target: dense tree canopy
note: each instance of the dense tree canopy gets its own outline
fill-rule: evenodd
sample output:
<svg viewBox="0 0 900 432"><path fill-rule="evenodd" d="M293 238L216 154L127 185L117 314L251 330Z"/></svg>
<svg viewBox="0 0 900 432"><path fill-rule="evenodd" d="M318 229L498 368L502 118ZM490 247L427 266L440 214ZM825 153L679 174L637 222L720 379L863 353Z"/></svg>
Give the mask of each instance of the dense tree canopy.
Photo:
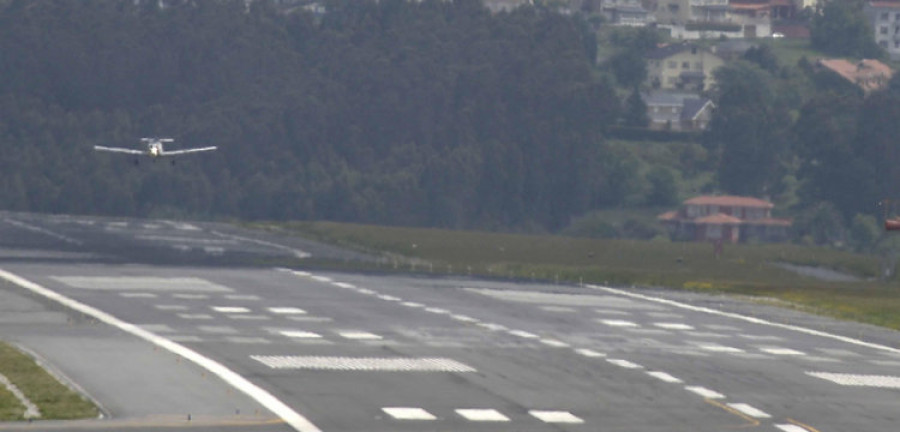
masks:
<svg viewBox="0 0 900 432"><path fill-rule="evenodd" d="M601 139L607 127L621 115L619 103L610 87L591 73L595 42L580 19L528 8L492 15L476 0L406 2L402 0L337 0L326 2L328 12L320 17L303 11L284 15L265 1L253 2L248 11L243 0L215 2L172 2L160 10L155 2L15 0L0 11L0 200L6 209L129 215L186 215L215 217L322 219L452 227L558 227L586 209L621 203L616 171L621 158L607 151ZM136 145L139 136L170 135L186 146L216 144L221 150L207 157L186 158L174 167L159 163L133 167L128 159L91 153L92 145Z"/></svg>

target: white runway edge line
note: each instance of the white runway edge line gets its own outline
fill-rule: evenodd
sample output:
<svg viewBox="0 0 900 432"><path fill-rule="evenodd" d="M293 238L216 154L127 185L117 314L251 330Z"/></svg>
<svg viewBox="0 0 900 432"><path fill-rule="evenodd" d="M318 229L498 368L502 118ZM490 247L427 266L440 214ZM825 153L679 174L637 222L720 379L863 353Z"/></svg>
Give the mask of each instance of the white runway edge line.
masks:
<svg viewBox="0 0 900 432"><path fill-rule="evenodd" d="M300 414L265 390L221 364L186 347L145 330L133 324L125 322L112 315L62 295L0 268L0 278L4 279L34 293L103 322L167 350L192 362L216 376L256 401L276 415L295 430L301 432L321 432L321 430Z"/></svg>
<svg viewBox="0 0 900 432"><path fill-rule="evenodd" d="M783 324L730 312L726 312L710 308L695 306L667 299L630 292L624 290L601 286L587 284L588 288L618 295L671 306L683 309L740 320L752 323L778 328L795 331L801 333L827 338L855 345L893 353L900 354L900 349L848 337L788 324Z"/></svg>

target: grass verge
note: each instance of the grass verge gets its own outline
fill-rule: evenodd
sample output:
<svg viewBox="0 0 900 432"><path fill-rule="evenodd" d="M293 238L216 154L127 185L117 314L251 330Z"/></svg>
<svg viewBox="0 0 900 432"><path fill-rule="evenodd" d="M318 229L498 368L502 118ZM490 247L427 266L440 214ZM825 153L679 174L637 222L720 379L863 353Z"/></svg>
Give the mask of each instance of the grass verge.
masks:
<svg viewBox="0 0 900 432"><path fill-rule="evenodd" d="M0 372L22 391L27 398L39 408L42 420L96 418L99 414L97 407L91 402L78 393L61 383L31 358L8 344L0 342ZM24 408L15 396L8 392L4 387L0 386L0 421L11 421L24 420Z"/></svg>
<svg viewBox="0 0 900 432"><path fill-rule="evenodd" d="M386 269L442 274L456 274L578 283L655 286L723 293L730 293L778 299L798 308L835 317L874 324L900 330L900 284L873 280L880 268L880 257L856 254L825 248L786 244L726 245L718 258L710 244L674 242L575 238L571 237L505 234L319 222L295 222L278 224L254 224L258 228L280 231L356 249L380 252L392 257ZM828 268L856 275L863 280L855 282L829 282L803 276L773 265L779 262Z"/></svg>

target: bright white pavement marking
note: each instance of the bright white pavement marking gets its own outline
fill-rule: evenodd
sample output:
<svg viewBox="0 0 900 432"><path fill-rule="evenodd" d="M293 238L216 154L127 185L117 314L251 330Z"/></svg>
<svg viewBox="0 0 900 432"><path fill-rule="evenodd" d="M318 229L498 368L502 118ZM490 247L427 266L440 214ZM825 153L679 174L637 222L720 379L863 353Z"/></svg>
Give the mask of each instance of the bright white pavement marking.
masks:
<svg viewBox="0 0 900 432"><path fill-rule="evenodd" d="M383 338L378 335L369 332L359 331L344 331L339 333L339 335L347 339L366 340L379 340Z"/></svg>
<svg viewBox="0 0 900 432"><path fill-rule="evenodd" d="M639 369L644 367L640 365L627 360L621 359L606 359L609 363L628 369Z"/></svg>
<svg viewBox="0 0 900 432"><path fill-rule="evenodd" d="M618 327L638 327L638 324L630 321L620 320L600 320L600 322L609 326Z"/></svg>
<svg viewBox="0 0 900 432"><path fill-rule="evenodd" d="M809 432L808 430L799 426L791 424L776 424L775 427L785 432Z"/></svg>
<svg viewBox="0 0 900 432"><path fill-rule="evenodd" d="M278 332L287 337L304 339L304 338L308 339L311 338L315 339L322 338L322 336L316 333L305 331L286 330Z"/></svg>
<svg viewBox="0 0 900 432"><path fill-rule="evenodd" d="M492 331L504 331L509 329L507 327L500 324L480 322L481 323L477 323L477 325Z"/></svg>
<svg viewBox="0 0 900 432"><path fill-rule="evenodd" d="M679 379L665 372L659 371L654 371L650 372L647 372L647 374L665 382L672 383L682 383L682 380Z"/></svg>
<svg viewBox="0 0 900 432"><path fill-rule="evenodd" d="M831 381L837 384L847 386L870 387L883 388L900 389L900 377L894 376L866 375L819 372L812 372L806 371L807 375L826 380Z"/></svg>
<svg viewBox="0 0 900 432"><path fill-rule="evenodd" d="M622 296L671 306L687 310L721 316L776 328L786 329L810 335L818 336L856 345L893 353L900 354L900 349L891 347L884 345L872 343L861 340L820 331L799 326L777 323L753 317L727 312L705 307L699 307L667 299L645 295L618 289L595 285L585 285L589 288Z"/></svg>
<svg viewBox="0 0 900 432"><path fill-rule="evenodd" d="M451 313L448 310L439 308L427 308L424 310L431 313L440 314L447 314Z"/></svg>
<svg viewBox="0 0 900 432"><path fill-rule="evenodd" d="M540 342L546 345L553 347L562 348L567 348L571 346L567 343L559 340L551 339L540 339Z"/></svg>
<svg viewBox="0 0 900 432"><path fill-rule="evenodd" d="M673 330L693 330L694 327L686 324L678 323L671 323L662 322L658 323L654 323L655 326L666 329Z"/></svg>
<svg viewBox="0 0 900 432"><path fill-rule="evenodd" d="M750 405L743 403L730 403L726 405L738 411L751 417L758 418L771 418L771 415L760 410Z"/></svg>
<svg viewBox="0 0 900 432"><path fill-rule="evenodd" d="M726 397L723 394L703 387L697 386L686 386L685 389L701 396L702 397L710 399L722 399Z"/></svg>
<svg viewBox="0 0 900 432"><path fill-rule="evenodd" d="M528 332L520 330L512 330L508 332L511 335L519 337L532 339L537 338L539 338L539 336L535 334Z"/></svg>
<svg viewBox="0 0 900 432"><path fill-rule="evenodd" d="M357 288L353 285L348 283L336 282L332 284L334 285L341 288L348 289L354 289Z"/></svg>
<svg viewBox="0 0 900 432"><path fill-rule="evenodd" d="M531 410L528 413L546 423L565 423L576 424L585 423L582 419L566 411L553 411Z"/></svg>
<svg viewBox="0 0 900 432"><path fill-rule="evenodd" d="M39 418L41 417L41 413L38 407L29 399L26 396L23 392L4 375L0 374L0 382L9 392L13 394L18 401L26 408L24 412L23 417L27 419Z"/></svg>
<svg viewBox="0 0 900 432"><path fill-rule="evenodd" d="M744 352L744 350L737 348L715 344L702 344L698 347L704 350L713 352L730 353L740 353Z"/></svg>
<svg viewBox="0 0 900 432"><path fill-rule="evenodd" d="M314 280L320 282L328 283L333 282L333 280L327 277L322 276L310 275L309 277Z"/></svg>
<svg viewBox="0 0 900 432"><path fill-rule="evenodd" d="M287 315L298 314L306 314L306 311L302 309L294 307L269 307L268 310L275 314Z"/></svg>
<svg viewBox="0 0 900 432"><path fill-rule="evenodd" d="M307 419L264 389L256 385L223 365L184 346L145 330L135 325L121 320L112 315L90 306L64 296L0 268L0 276L4 279L76 311L93 317L100 321L152 343L175 354L180 356L217 376L230 385L244 393L278 416L294 429L299 432L321 432L318 428Z"/></svg>
<svg viewBox="0 0 900 432"><path fill-rule="evenodd" d="M510 419L498 411L493 409L457 409L456 412L461 416L471 421L496 422L508 422Z"/></svg>
<svg viewBox="0 0 900 432"><path fill-rule="evenodd" d="M454 314L449 316L451 317L451 318L458 321L465 322L476 322L480 321L476 319L465 315Z"/></svg>
<svg viewBox="0 0 900 432"><path fill-rule="evenodd" d="M188 309L188 307L184 305L155 305L154 307L157 309L165 311L184 311Z"/></svg>
<svg viewBox="0 0 900 432"><path fill-rule="evenodd" d="M606 354L602 353L589 349L576 349L575 352L586 357L597 358L606 356Z"/></svg>
<svg viewBox="0 0 900 432"><path fill-rule="evenodd" d="M475 369L454 360L445 358L407 358L403 357L395 358L340 357L318 356L266 356L256 355L251 358L273 369L303 369L326 370L362 371L428 372L475 372Z"/></svg>
<svg viewBox="0 0 900 432"><path fill-rule="evenodd" d="M413 308L420 308L424 307L424 305L420 303L412 302L403 302L401 303L404 307L405 306Z"/></svg>
<svg viewBox="0 0 900 432"><path fill-rule="evenodd" d="M381 408L386 413L395 419L400 420L436 420L435 416L421 408L394 407Z"/></svg>
<svg viewBox="0 0 900 432"><path fill-rule="evenodd" d="M787 348L771 347L767 347L759 349L762 351L771 354L775 355L792 356L796 356L805 355L805 353L803 352Z"/></svg>
<svg viewBox="0 0 900 432"><path fill-rule="evenodd" d="M245 307L221 306L212 306L211 308L215 311L221 313L249 313L251 310Z"/></svg>

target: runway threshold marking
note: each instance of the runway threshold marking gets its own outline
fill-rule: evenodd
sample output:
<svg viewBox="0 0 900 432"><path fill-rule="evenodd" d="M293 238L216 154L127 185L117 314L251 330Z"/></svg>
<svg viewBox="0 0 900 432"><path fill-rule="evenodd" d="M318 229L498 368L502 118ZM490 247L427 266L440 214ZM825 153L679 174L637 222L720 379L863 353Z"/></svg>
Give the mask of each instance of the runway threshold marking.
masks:
<svg viewBox="0 0 900 432"><path fill-rule="evenodd" d="M298 432L322 432L314 424L270 393L218 362L171 340L164 338L118 318L108 313L60 294L5 270L0 269L0 277L14 284L78 312L82 313L160 347L184 358L215 375L231 386L242 392L276 415Z"/></svg>
<svg viewBox="0 0 900 432"><path fill-rule="evenodd" d="M725 317L761 325L788 330L810 335L836 340L847 343L892 353L900 354L900 349L826 332L789 324L778 323L762 319L730 312L723 311L706 307L695 306L677 301L627 291L603 286L589 284L585 286L594 290L602 291L622 296L675 307L687 310Z"/></svg>

